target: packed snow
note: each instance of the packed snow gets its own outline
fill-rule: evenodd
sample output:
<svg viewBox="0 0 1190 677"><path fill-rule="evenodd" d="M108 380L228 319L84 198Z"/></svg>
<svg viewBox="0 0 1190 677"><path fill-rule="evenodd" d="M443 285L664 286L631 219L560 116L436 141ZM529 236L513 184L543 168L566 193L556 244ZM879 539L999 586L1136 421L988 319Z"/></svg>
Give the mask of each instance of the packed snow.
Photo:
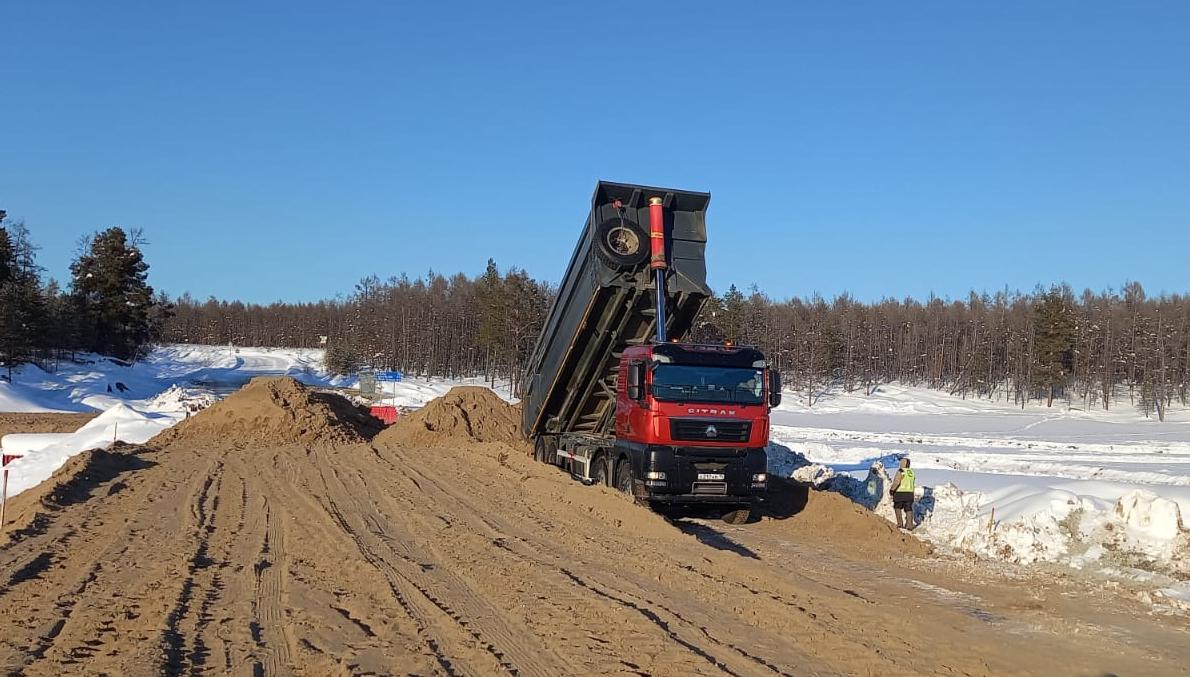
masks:
<svg viewBox="0 0 1190 677"><path fill-rule="evenodd" d="M30 364L17 369L11 382L0 380L0 412L43 413L100 411L100 415L72 434L6 434L0 442L5 453L22 455L10 467L9 495L14 495L46 479L72 456L87 449L104 448L115 442L141 443L259 376L287 375L310 386L347 389L358 387L358 379L326 373L321 349L288 349L218 346L172 345L155 348L145 359L132 365L100 356L87 355L74 362L63 362L52 372ZM456 385L489 385L482 379L413 379L378 384L383 392L383 402L405 409L417 408ZM510 399L506 383L492 388L505 399Z"/></svg>
<svg viewBox="0 0 1190 677"><path fill-rule="evenodd" d="M872 395L834 393L809 406L792 392L774 413L769 471L844 493L893 520L893 514L886 496L889 479L902 456L909 455L917 476L917 534L945 548L1018 563L1054 562L1113 576L1169 583L1162 598L1169 607L1182 603L1180 583L1190 577L1190 533L1185 515L1190 514L1190 411L1170 411L1165 422L1148 419L1125 399L1110 411L1081 409L1078 403L1030 404L1023 409L1003 400L965 399L932 390L885 384Z"/></svg>

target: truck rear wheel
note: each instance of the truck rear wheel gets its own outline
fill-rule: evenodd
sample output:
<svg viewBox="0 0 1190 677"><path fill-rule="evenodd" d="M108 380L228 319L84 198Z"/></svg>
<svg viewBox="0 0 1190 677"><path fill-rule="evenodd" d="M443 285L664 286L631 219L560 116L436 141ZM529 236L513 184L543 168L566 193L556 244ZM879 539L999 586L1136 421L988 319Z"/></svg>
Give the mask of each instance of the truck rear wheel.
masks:
<svg viewBox="0 0 1190 677"><path fill-rule="evenodd" d="M631 495L633 492L633 481L632 470L630 464L627 460L618 462L615 477L615 488L620 491Z"/></svg>
<svg viewBox="0 0 1190 677"><path fill-rule="evenodd" d="M547 447L544 436L537 436L534 441L534 459L539 462L546 462Z"/></svg>
<svg viewBox="0 0 1190 677"><path fill-rule="evenodd" d="M555 437L546 435L540 435L534 439L534 459L540 462L551 465L558 465L557 446L557 442Z"/></svg>
<svg viewBox="0 0 1190 677"><path fill-rule="evenodd" d="M601 455L592 460L591 477L594 484L607 486L608 482L607 462L605 457Z"/></svg>
<svg viewBox="0 0 1190 677"><path fill-rule="evenodd" d="M650 252L649 237L641 227L630 221L622 219L614 219L600 224L596 230L595 236L597 253L604 262L614 268L635 266L644 261Z"/></svg>

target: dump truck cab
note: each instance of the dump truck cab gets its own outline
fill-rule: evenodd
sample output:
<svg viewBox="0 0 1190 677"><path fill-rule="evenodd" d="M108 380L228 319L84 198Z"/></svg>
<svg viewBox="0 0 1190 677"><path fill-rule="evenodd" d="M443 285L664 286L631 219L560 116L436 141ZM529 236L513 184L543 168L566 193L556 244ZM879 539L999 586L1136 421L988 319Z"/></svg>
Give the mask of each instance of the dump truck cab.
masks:
<svg viewBox="0 0 1190 677"><path fill-rule="evenodd" d="M712 503L748 505L762 497L767 487L765 447L769 437L769 409L780 397L779 377L769 369L762 353L752 347L672 343L630 347L623 352L618 376L615 418L615 453L608 463L629 464L632 494L656 504L701 504ZM625 481L623 474L617 477L617 485Z"/></svg>

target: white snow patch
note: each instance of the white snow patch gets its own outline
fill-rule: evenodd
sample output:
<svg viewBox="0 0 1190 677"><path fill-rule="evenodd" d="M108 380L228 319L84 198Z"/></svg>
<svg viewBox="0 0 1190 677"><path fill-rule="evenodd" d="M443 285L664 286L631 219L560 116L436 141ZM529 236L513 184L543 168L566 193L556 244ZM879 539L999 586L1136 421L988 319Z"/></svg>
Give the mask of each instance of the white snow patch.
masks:
<svg viewBox="0 0 1190 677"><path fill-rule="evenodd" d="M62 435L55 443L33 450L10 464L9 496L16 495L46 479L71 457L88 449L107 448L117 441L132 443L142 443L184 418L184 414L176 412L166 413L139 410L123 404L117 404L84 425L76 432ZM5 435L2 444L7 452L10 439L21 435Z"/></svg>
<svg viewBox="0 0 1190 677"><path fill-rule="evenodd" d="M1022 564L1054 561L1109 577L1154 585L1153 604L1172 608L1189 589L1169 586L1190 578L1190 543L1185 516L1190 509L1190 411L1172 409L1163 424L1122 403L1109 411L1057 404L1052 408L1030 404L1023 409L1008 402L958 398L938 391L885 384L872 395L832 392L807 408L804 398L787 395L773 417L770 471L781 470L815 486L841 492L893 521L886 493L888 478L901 456L910 456L918 478L917 533L944 548Z"/></svg>
<svg viewBox="0 0 1190 677"><path fill-rule="evenodd" d="M324 350L188 345L158 346L143 360L131 365L99 355L84 355L77 362L63 362L52 372L27 364L16 370L12 382L0 381L0 412L43 413L101 411L100 415L74 433L52 434L10 434L0 440L3 450L25 455L10 465L9 495L14 495L46 479L70 457L85 450L110 446L116 440L134 444L148 441L151 437L239 388L256 376L289 376L312 387L357 388L358 379L327 373L323 364ZM407 409L417 408L457 385L488 386L482 378L457 380L411 378L401 382L380 384L385 394L384 403ZM506 382L492 389L503 398L513 402Z"/></svg>

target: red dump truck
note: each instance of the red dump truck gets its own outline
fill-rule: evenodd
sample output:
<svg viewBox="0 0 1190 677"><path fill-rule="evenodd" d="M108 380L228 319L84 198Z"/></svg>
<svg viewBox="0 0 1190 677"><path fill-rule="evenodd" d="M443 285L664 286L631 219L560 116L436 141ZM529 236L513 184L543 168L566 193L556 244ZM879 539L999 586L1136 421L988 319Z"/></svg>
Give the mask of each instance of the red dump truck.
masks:
<svg viewBox="0 0 1190 677"><path fill-rule="evenodd" d="M536 459L563 467L585 481L610 485L656 507L709 506L720 509L729 521L742 522L767 491L766 448L769 436L769 409L781 402L780 378L756 348L681 342L712 293L705 282L706 212L710 194L599 181L588 218L528 365L522 402L524 436L533 440Z"/></svg>

